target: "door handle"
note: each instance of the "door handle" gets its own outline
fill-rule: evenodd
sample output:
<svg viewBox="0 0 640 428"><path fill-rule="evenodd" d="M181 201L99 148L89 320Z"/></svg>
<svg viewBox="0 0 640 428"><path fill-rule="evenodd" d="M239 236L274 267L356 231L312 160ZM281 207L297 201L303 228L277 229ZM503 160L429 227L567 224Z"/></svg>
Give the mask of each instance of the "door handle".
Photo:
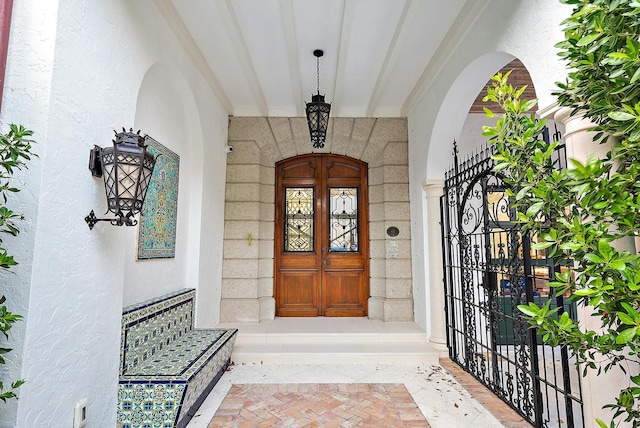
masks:
<svg viewBox="0 0 640 428"><path fill-rule="evenodd" d="M323 264L328 265L329 265L329 261L325 259L324 261L323 259Z"/></svg>

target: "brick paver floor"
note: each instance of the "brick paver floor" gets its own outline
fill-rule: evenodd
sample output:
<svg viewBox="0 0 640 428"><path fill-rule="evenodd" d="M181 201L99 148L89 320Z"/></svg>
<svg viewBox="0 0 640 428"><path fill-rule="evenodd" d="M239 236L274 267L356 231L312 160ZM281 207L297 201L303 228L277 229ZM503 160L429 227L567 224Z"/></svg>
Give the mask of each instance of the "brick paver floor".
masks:
<svg viewBox="0 0 640 428"><path fill-rule="evenodd" d="M221 404L208 428L225 427L343 427L430 427L404 384L317 384L243 384L233 385Z"/></svg>
<svg viewBox="0 0 640 428"><path fill-rule="evenodd" d="M440 358L440 365L447 370L468 392L501 422L505 428L532 428L533 426L472 376L451 360L447 358Z"/></svg>

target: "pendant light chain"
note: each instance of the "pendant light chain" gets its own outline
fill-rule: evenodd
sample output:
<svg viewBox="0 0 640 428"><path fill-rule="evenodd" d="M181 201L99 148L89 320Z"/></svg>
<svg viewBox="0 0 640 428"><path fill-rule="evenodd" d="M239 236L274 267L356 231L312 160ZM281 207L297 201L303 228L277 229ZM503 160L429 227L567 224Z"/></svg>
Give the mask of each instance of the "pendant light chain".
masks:
<svg viewBox="0 0 640 428"><path fill-rule="evenodd" d="M319 66L319 57L315 57L317 58L317 92L319 95L319 79L320 75Z"/></svg>

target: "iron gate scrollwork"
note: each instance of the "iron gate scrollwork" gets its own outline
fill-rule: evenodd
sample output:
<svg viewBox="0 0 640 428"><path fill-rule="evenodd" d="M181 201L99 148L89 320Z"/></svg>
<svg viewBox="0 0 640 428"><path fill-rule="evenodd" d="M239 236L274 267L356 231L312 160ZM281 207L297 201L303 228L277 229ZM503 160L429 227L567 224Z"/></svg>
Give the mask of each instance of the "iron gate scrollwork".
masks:
<svg viewBox="0 0 640 428"><path fill-rule="evenodd" d="M504 176L493 171L493 147L486 147L460 162L454 144L454 166L445 175L444 193L441 200L447 339L450 358L475 377L536 427L580 427L584 425L578 368L565 347L552 347L543 344L542 340L523 318L516 306L533 301L541 305L551 299L553 305L575 317L575 307L547 285L558 271L571 268L569 264L555 263L544 252L531 249L531 238L520 231L510 204ZM566 167L564 148L562 144L556 154L558 168Z"/></svg>

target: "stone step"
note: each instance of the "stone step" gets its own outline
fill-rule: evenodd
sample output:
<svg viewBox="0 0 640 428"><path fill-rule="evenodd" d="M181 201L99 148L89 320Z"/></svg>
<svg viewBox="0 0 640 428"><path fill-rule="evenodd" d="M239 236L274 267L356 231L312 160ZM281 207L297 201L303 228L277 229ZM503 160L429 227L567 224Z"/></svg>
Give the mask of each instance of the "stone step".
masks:
<svg viewBox="0 0 640 428"><path fill-rule="evenodd" d="M365 363L408 362L438 364L438 352L428 343L426 333L414 323L399 322L390 323L364 318L319 318L276 318L275 320L258 323L229 323L217 325L221 328L238 328L239 332L231 359L237 364L282 363L319 363L344 362Z"/></svg>
<svg viewBox="0 0 640 428"><path fill-rule="evenodd" d="M272 333L268 334L262 333L244 333L240 332L236 343L242 344L259 343L361 343L427 343L426 334L422 333Z"/></svg>
<svg viewBox="0 0 640 428"><path fill-rule="evenodd" d="M438 364L439 355L430 344L417 342L381 342L377 343L369 342L354 342L350 343L342 342L303 342L297 343L289 341L277 343L245 343L236 344L232 356L232 361L237 364L242 363L250 363L254 364L267 363L372 363L411 362L429 364Z"/></svg>

